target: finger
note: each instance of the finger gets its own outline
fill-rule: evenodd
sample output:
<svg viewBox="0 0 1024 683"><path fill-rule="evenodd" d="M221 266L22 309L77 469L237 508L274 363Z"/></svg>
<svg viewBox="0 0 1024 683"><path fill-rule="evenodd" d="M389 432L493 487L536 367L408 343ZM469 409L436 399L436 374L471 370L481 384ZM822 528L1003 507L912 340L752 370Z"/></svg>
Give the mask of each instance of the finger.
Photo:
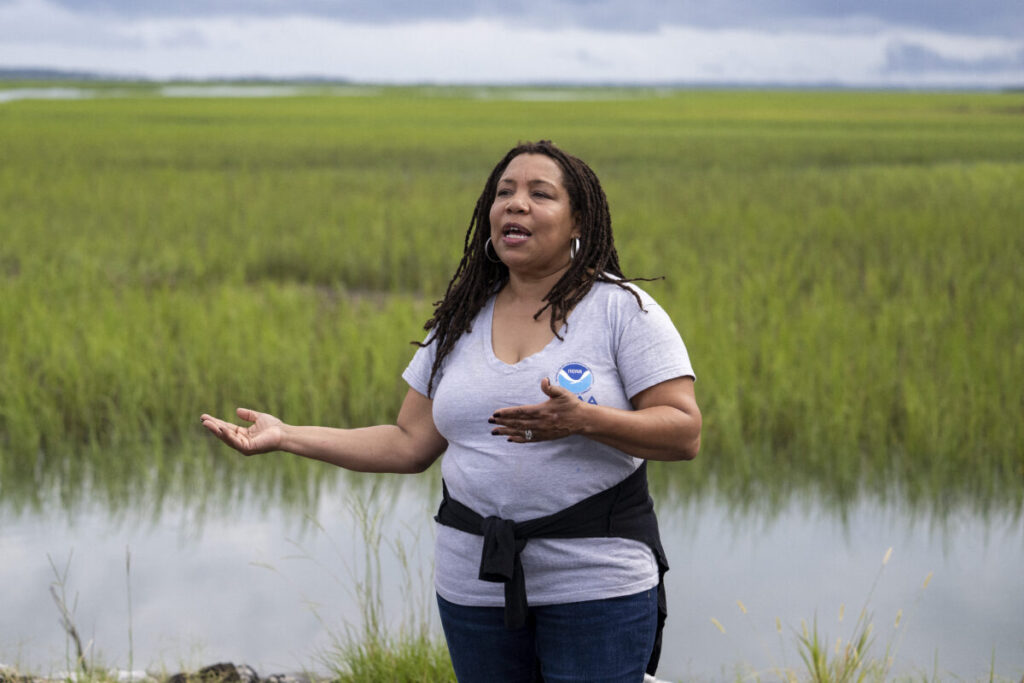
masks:
<svg viewBox="0 0 1024 683"><path fill-rule="evenodd" d="M203 425L205 427L222 441L233 448L240 450L244 447L242 440L242 435L243 428L238 425L231 423L209 416L204 416Z"/></svg>
<svg viewBox="0 0 1024 683"><path fill-rule="evenodd" d="M511 407L498 410L493 413L492 418L503 424L518 420L533 420L537 419L542 415L545 408L545 404L533 404L527 405Z"/></svg>
<svg viewBox="0 0 1024 683"><path fill-rule="evenodd" d="M236 408L236 413L239 418L250 422L254 422L260 417L261 413L247 408L241 407Z"/></svg>
<svg viewBox="0 0 1024 683"><path fill-rule="evenodd" d="M239 428L237 425L220 420L214 420L209 422L205 423L208 429L220 438L230 444L235 437Z"/></svg>
<svg viewBox="0 0 1024 683"><path fill-rule="evenodd" d="M510 433L514 432L520 434L527 429L531 429L536 432L539 428L542 428L548 423L539 417L533 418L517 418L513 420L488 420L489 424L498 425L497 429L502 429Z"/></svg>
<svg viewBox="0 0 1024 683"><path fill-rule="evenodd" d="M521 431L517 431L506 434L495 435L498 436L507 436L506 441L512 443L528 443ZM533 440L535 441L537 440L536 435Z"/></svg>
<svg viewBox="0 0 1024 683"><path fill-rule="evenodd" d="M526 428L522 427L497 427L491 430L491 435L497 437L507 437L508 442L521 443L535 442L541 440L545 440L540 436L540 431L536 428L530 428L531 434L531 438L526 440L525 436Z"/></svg>
<svg viewBox="0 0 1024 683"><path fill-rule="evenodd" d="M518 427L498 427L490 431L493 436L506 437L523 437L525 429Z"/></svg>
<svg viewBox="0 0 1024 683"><path fill-rule="evenodd" d="M496 424L504 426L509 426L520 418L510 412L502 413L495 412L487 421L491 424Z"/></svg>
<svg viewBox="0 0 1024 683"><path fill-rule="evenodd" d="M238 425L230 423L225 423L218 435L224 443L244 454L248 455L249 445L246 436L246 429Z"/></svg>
<svg viewBox="0 0 1024 683"><path fill-rule="evenodd" d="M541 383L541 388L547 399L546 402L502 408L494 411L492 417L499 420L522 419L539 419L548 407L551 399L563 398L572 398L571 392L557 385L552 385L548 378L542 378Z"/></svg>
<svg viewBox="0 0 1024 683"><path fill-rule="evenodd" d="M556 384L552 384L548 378L543 378L541 382L541 389L547 396L553 399L561 398L567 396L571 397L573 395L566 389Z"/></svg>
<svg viewBox="0 0 1024 683"><path fill-rule="evenodd" d="M530 439L526 438L525 430L517 430L511 433L510 433L507 440L513 443L519 443L524 444L529 443L533 443L544 440L544 439L537 430L531 430Z"/></svg>
<svg viewBox="0 0 1024 683"><path fill-rule="evenodd" d="M524 410L528 408L528 406L519 406L515 407L511 407L497 410L493 413L492 418L498 420L503 420L516 419L521 416Z"/></svg>
<svg viewBox="0 0 1024 683"><path fill-rule="evenodd" d="M219 419L206 414L203 414L201 418L202 425L212 432L219 433L223 428L226 423Z"/></svg>

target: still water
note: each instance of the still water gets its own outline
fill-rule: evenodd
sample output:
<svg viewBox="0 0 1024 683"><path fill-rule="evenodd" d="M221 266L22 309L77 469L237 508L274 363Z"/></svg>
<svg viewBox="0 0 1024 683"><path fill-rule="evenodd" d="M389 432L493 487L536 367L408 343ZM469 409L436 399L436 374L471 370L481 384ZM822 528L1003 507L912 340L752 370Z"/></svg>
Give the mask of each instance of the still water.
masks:
<svg viewBox="0 0 1024 683"><path fill-rule="evenodd" d="M437 628L430 604L432 516L435 506L437 469L413 478L387 477L372 489L368 478L328 473L316 502L304 514L285 510L249 495L202 517L189 505L170 504L154 519L145 508L116 514L81 504L72 515L58 506L31 513L0 511L0 663L42 673L65 669L67 645L50 588L58 571L81 637L105 665L174 671L224 660L250 664L262 675L321 667L318 658L331 645L331 632L360 624L360 581L364 575L366 542L350 501L367 500L372 514L380 513L384 539L399 540L410 554L405 573L387 543L381 550L384 606L394 622L410 619L409 589ZM863 607L871 614L876 639L871 654L882 658L887 646L895 657L894 672L938 673L941 680L986 679L994 663L995 674L1019 681L1024 672L1024 525L1019 511L984 515L915 513L863 499L837 512L814 502L795 500L774 506L771 512L743 511L708 497L659 507L663 537L672 568L667 576L670 610L659 677L670 680L736 680L738 671L757 671L767 681L776 667L802 668L796 644L803 620L831 644L850 638Z"/></svg>

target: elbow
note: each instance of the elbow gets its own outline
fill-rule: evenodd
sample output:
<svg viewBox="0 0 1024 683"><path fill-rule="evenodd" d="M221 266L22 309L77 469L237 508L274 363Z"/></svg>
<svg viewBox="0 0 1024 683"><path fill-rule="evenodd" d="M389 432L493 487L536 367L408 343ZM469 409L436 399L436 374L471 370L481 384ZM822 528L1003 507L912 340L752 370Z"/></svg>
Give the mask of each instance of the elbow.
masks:
<svg viewBox="0 0 1024 683"><path fill-rule="evenodd" d="M671 444L667 444L656 454L647 455L648 459L653 459L673 462L694 460L697 457L700 446L700 436L698 432L695 436L682 436Z"/></svg>
<svg viewBox="0 0 1024 683"><path fill-rule="evenodd" d="M431 466L443 453L447 446L447 442L435 431L424 433L411 432L399 426L404 438L397 440L394 444L395 452L392 462L393 472L403 474L418 474L428 470Z"/></svg>
<svg viewBox="0 0 1024 683"><path fill-rule="evenodd" d="M699 411L695 408L693 412L687 416L691 418L680 441L678 452L678 460L689 461L695 459L699 453L701 442L702 417Z"/></svg>
<svg viewBox="0 0 1024 683"><path fill-rule="evenodd" d="M428 470L434 461L433 459L417 459L408 463L408 468L402 473L409 474L419 474Z"/></svg>
<svg viewBox="0 0 1024 683"><path fill-rule="evenodd" d="M429 469L443 453L444 449L439 443L438 448L416 449L406 453L401 460L402 464L400 468L400 473L405 474L417 474L422 473Z"/></svg>
<svg viewBox="0 0 1024 683"><path fill-rule="evenodd" d="M427 470L433 462L434 458L426 457L422 454L411 452L403 454L393 462L390 471L397 474L418 474Z"/></svg>
<svg viewBox="0 0 1024 683"><path fill-rule="evenodd" d="M699 432L696 436L687 442L679 451L679 460L686 461L694 460L698 455L700 448L700 436Z"/></svg>

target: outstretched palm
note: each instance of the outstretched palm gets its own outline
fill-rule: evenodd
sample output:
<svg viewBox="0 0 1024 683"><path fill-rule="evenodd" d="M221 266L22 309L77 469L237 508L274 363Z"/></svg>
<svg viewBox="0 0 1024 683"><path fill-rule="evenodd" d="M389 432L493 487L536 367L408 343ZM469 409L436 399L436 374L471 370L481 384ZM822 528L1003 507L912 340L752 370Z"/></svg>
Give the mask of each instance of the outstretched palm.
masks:
<svg viewBox="0 0 1024 683"><path fill-rule="evenodd" d="M280 449L283 434L282 421L271 415L244 408L238 408L236 412L241 419L253 423L247 427L228 422L206 414L201 415L203 425L228 445L246 455L252 455Z"/></svg>

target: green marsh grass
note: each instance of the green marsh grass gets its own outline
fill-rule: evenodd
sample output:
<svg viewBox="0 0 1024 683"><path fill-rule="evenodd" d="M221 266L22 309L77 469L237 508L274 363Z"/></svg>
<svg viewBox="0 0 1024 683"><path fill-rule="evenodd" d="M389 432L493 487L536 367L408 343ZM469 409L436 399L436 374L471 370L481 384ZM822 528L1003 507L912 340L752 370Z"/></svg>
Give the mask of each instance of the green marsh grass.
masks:
<svg viewBox="0 0 1024 683"><path fill-rule="evenodd" d="M510 99L514 92L395 88L371 96L234 99L126 97L77 101L17 101L0 104L0 476L5 508L27 510L56 495L70 507L87 494L116 508L139 496L229 495L243 478L287 498L315 492L320 470L281 459L242 471L211 447L196 419L204 411L230 415L237 404L272 411L291 422L359 425L392 419L405 390L399 375L457 261L473 204L490 167L516 140L549 137L592 163L609 194L622 263L628 274L667 277L647 287L675 318L694 359L705 422L702 457L686 468L655 468L664 493L686 495L709 487L737 503L808 489L841 505L864 493L947 510L961 506L1019 514L1024 496L1024 316L1019 315L1024 255L1024 95L1017 93L724 92L599 92L567 102Z"/></svg>
<svg viewBox="0 0 1024 683"><path fill-rule="evenodd" d="M346 559L346 553L338 553L348 572L347 582L360 608L360 623L347 622L340 628L321 619L331 638L331 644L320 655L321 663L336 683L359 683L363 681L393 681L397 683L455 683L455 677L448 651L443 639L431 625L433 591L416 569L422 566L402 537L387 540L383 533L383 517L388 510L381 503L379 488L374 487L369 491L348 498L348 507L358 526L358 547L364 551L358 565ZM385 618L385 582L382 572L382 550L387 550L394 556L389 560L401 567L402 575L397 591L390 584L387 592L400 594L402 606L399 624Z"/></svg>
<svg viewBox="0 0 1024 683"><path fill-rule="evenodd" d="M348 683L367 681L393 681L401 683L449 683L455 680L445 643L430 625L430 592L415 571L416 559L401 537L388 540L382 530L389 497L378 481L348 498L348 509L358 529L352 541L356 554L337 544L337 539L330 539L345 570L344 576L324 567L335 579L346 583L360 605L360 621L335 624L314 608L314 613L330 636L330 644L318 652L308 674L315 680ZM846 683L927 682L981 680L1016 683L1016 679L995 675L995 652L989 674L968 679L940 670L941 653L937 653L933 671L898 671L899 646L933 574L929 572L908 608L877 622L869 607L894 549L888 548L851 626L845 604L840 604L834 628L848 636L833 639L814 616L810 624L802 619L799 628L788 628L776 617L774 627L777 645L768 644L757 626L762 616L751 613L741 599L735 602L751 632L743 637L759 640L769 664L758 668L751 662L733 662L731 672L723 666L721 680L748 681L778 681L782 683ZM68 597L71 554L62 570L50 559L54 577L51 591L67 636L66 672L50 680L73 680L79 683L105 683L125 680L123 673L103 665L91 641L83 647L74 619L77 598ZM404 606L397 621L385 618L385 582L382 571L382 550L392 554L402 569L399 591ZM732 620L725 618L728 627L712 616L710 623L726 637L735 637ZM0 681L20 681L17 669L0 669ZM795 646L800 663L787 663L785 654L789 645ZM131 604L130 573L130 552L126 549L127 600ZM166 675L151 673L148 680L164 680ZM133 638L129 611L129 644ZM128 671L132 671L130 647ZM313 520L321 533L328 533Z"/></svg>
<svg viewBox="0 0 1024 683"><path fill-rule="evenodd" d="M908 670L900 665L900 646L914 612L933 576L931 571L926 575L919 590L906 609L902 608L878 621L871 611L873 596L894 551L890 547L885 553L855 619L850 623L845 604L839 604L837 618L830 628L841 635L833 639L826 627L820 626L817 613L810 622L802 618L798 629L783 623L779 617L775 617L774 631L778 641L777 645L768 644L758 627L766 615L752 614L741 600L735 601L751 633L744 638L754 638L763 650L768 665L757 667L749 662L741 662L734 665L734 681L777 681L784 683L884 683L888 681L933 682L948 680L964 680L961 676L943 671L940 666L941 652L936 652L933 671ZM733 638L732 620L726 618L729 628L713 616L710 621L724 636ZM1015 681L995 675L995 652L986 681ZM800 661L796 663L787 662L786 653L789 645L794 645Z"/></svg>

